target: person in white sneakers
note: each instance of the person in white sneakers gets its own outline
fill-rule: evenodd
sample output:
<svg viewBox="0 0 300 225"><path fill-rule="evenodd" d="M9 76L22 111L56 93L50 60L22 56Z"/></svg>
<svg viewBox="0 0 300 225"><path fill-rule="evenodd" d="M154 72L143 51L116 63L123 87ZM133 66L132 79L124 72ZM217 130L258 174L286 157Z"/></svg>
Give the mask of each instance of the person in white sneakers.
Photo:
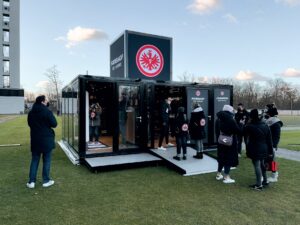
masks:
<svg viewBox="0 0 300 225"><path fill-rule="evenodd" d="M53 129L57 126L57 121L53 114L48 108L48 102L45 96L43 95L37 97L35 102L31 110L28 115L28 124L30 128L31 144L31 153L32 157L31 162L29 176L29 182L25 185L29 188L35 188L36 178L40 159L41 155L43 159L43 168L42 173L43 183L42 187L48 187L53 185L54 181L50 177L50 170L52 150L55 148L55 133Z"/></svg>
<svg viewBox="0 0 300 225"><path fill-rule="evenodd" d="M159 150L163 150L165 151L167 149L162 146L163 140L165 138L166 145L169 147L173 147L175 145L171 143L169 143L169 116L171 109L170 105L172 100L170 97L167 97L163 102L161 106L161 110L160 114L161 118L161 124L159 142L158 148Z"/></svg>
<svg viewBox="0 0 300 225"><path fill-rule="evenodd" d="M265 161L269 156L273 154L273 149L272 145L271 132L268 126L263 122L259 116L257 109L252 109L250 113L250 119L248 124L244 128L243 132L245 137L246 145L246 151L247 157L251 159L252 161L256 177L256 184L248 186L255 190L262 190L263 188L268 186L268 181L267 181Z"/></svg>
<svg viewBox="0 0 300 225"><path fill-rule="evenodd" d="M271 131L272 137L272 141L273 145L274 153L273 161L275 161L275 158L278 144L280 140L281 132L281 128L283 125L282 121L277 117L278 113L277 109L274 104L269 104L265 107L267 107L267 111L265 113L265 121L266 123L269 127ZM276 170L272 171L272 175L268 179L269 182L277 182L278 180L278 171L274 171Z"/></svg>
<svg viewBox="0 0 300 225"><path fill-rule="evenodd" d="M223 180L223 183L227 184L231 183L235 183L235 180L231 178L229 174L231 167L236 167L239 163L238 159L237 140L236 135L241 133L242 131L238 125L234 118L234 108L229 105L224 105L223 110L217 113L217 119L215 125L215 129L217 141L221 132L229 136L232 136L232 141L231 145L225 145L218 143L217 151L218 167L218 171L216 177L217 180ZM224 176L221 174L224 167Z"/></svg>

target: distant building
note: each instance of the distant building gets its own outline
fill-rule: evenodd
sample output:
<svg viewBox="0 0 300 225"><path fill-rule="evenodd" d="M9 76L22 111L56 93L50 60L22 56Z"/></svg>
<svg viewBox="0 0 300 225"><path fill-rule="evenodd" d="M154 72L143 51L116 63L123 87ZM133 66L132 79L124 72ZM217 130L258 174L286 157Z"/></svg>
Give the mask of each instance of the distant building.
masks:
<svg viewBox="0 0 300 225"><path fill-rule="evenodd" d="M24 112L24 90L20 88L20 0L0 0L0 9L2 21L0 23L0 41L1 45L0 50L2 54L0 52L0 75L1 73L0 82L0 114L18 114Z"/></svg>

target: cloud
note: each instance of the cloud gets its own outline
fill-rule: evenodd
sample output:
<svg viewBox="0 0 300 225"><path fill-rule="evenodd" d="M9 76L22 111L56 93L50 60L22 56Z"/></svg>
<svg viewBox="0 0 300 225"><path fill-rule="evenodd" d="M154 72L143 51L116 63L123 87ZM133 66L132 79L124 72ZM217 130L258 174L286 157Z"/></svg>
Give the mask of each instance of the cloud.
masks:
<svg viewBox="0 0 300 225"><path fill-rule="evenodd" d="M205 14L209 13L217 8L220 4L220 0L194 0L192 4L188 5L187 8L189 10L193 13L202 15Z"/></svg>
<svg viewBox="0 0 300 225"><path fill-rule="evenodd" d="M280 76L288 78L300 77L300 71L293 68L289 68L287 69L283 72L279 74Z"/></svg>
<svg viewBox="0 0 300 225"><path fill-rule="evenodd" d="M45 80L41 81L39 81L35 86L35 87L44 89L45 88L49 86L49 81Z"/></svg>
<svg viewBox="0 0 300 225"><path fill-rule="evenodd" d="M257 81L265 81L269 80L268 78L261 75L257 73L249 71L239 71L239 72L235 77L237 80L246 81L252 80Z"/></svg>
<svg viewBox="0 0 300 225"><path fill-rule="evenodd" d="M85 28L78 26L74 28L69 30L66 35L66 37L62 36L58 37L53 40L58 41L67 41L66 47L69 48L73 47L77 45L82 42L92 40L102 40L107 39L108 35L105 32L98 29L90 28Z"/></svg>
<svg viewBox="0 0 300 225"><path fill-rule="evenodd" d="M283 3L292 7L295 6L300 5L300 0L276 0L276 2Z"/></svg>
<svg viewBox="0 0 300 225"><path fill-rule="evenodd" d="M230 23L232 23L237 24L238 22L237 18L231 14L229 13L223 16L223 18L224 18Z"/></svg>

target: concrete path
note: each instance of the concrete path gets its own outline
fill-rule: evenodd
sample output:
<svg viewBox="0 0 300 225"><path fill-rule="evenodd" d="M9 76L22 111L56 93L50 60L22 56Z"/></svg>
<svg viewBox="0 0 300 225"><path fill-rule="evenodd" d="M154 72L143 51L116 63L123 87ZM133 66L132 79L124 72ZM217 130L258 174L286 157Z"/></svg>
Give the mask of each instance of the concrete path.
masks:
<svg viewBox="0 0 300 225"><path fill-rule="evenodd" d="M18 115L8 115L6 116L0 117L0 124L8 121L14 119L18 117Z"/></svg>
<svg viewBox="0 0 300 225"><path fill-rule="evenodd" d="M295 151L279 148L278 149L275 154L276 154L276 157L283 158L291 160L298 161L300 162L300 153L299 151Z"/></svg>

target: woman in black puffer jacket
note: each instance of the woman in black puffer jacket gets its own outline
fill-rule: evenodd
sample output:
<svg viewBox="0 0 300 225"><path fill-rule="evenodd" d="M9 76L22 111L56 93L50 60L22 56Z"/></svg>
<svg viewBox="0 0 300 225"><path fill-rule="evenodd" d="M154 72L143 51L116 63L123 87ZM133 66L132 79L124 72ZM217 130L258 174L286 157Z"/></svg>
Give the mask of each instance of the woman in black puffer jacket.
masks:
<svg viewBox="0 0 300 225"><path fill-rule="evenodd" d="M244 134L246 138L246 152L247 156L251 159L255 170L256 178L256 184L250 186L256 190L261 190L263 186L268 185L266 174L266 169L264 163L268 156L273 154L272 139L271 133L269 127L259 118L257 109L253 109L250 113L250 119L249 123L245 126L244 130ZM263 177L263 182L261 181L261 177Z"/></svg>
<svg viewBox="0 0 300 225"><path fill-rule="evenodd" d="M223 110L217 113L217 118L216 122L215 127L216 136L217 140L221 132L224 134L232 136L233 140L231 146L222 145L218 143L218 170L216 178L218 180L222 180L223 176L221 173L224 167L224 178L223 183L229 184L231 183L235 183L235 180L230 178L229 174L231 167L237 167L238 163L237 136L237 134L241 134L242 131L240 126L237 123L234 118L234 110L232 106L228 105L224 105Z"/></svg>

